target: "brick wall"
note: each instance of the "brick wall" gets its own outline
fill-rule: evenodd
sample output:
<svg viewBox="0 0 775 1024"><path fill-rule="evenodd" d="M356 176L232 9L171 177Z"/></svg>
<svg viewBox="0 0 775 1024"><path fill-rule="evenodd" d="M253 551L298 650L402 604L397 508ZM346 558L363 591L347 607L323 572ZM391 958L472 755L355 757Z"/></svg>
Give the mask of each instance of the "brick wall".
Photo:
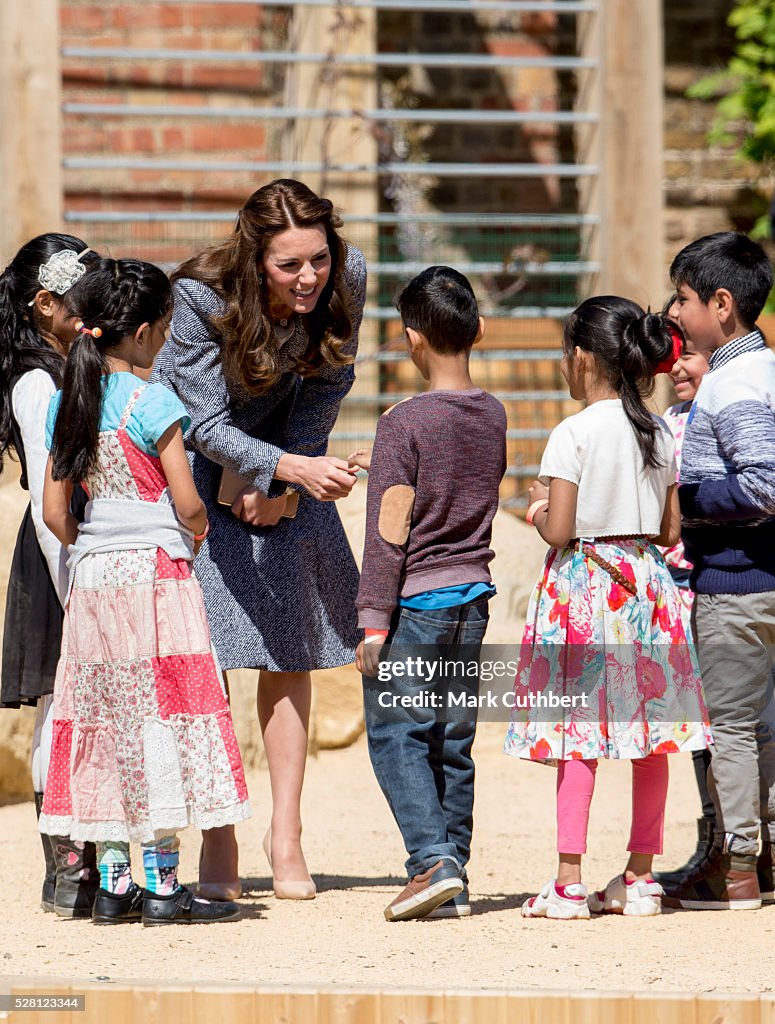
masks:
<svg viewBox="0 0 775 1024"><path fill-rule="evenodd" d="M236 50L284 49L287 36L287 8L263 8L257 4L157 3L149 0L61 0L61 45ZM108 60L65 57L63 69L64 102L240 107L283 104L284 67L276 64L231 64L208 61ZM64 123L65 157L113 156L206 159L262 159L280 156L279 121L157 116L106 117L105 115L67 114ZM378 49L403 52L409 39L416 50L515 55L573 51L572 20L550 15L473 16L422 12L381 12L378 21ZM71 169L66 172L65 207L71 214L79 210L235 210L260 181L255 173ZM425 71L386 69L380 72L381 102L431 107L552 110L568 103L568 83L550 69L503 70L446 68ZM547 163L572 159L570 135L551 126L444 125L429 129L408 129L409 153L432 161L465 160L474 152L480 160ZM472 179L423 181L418 208L471 211L494 209L534 212L572 210L576 202L572 183L551 178ZM170 224L123 229L75 224L71 227L113 247L140 246L147 257L172 261L223 231L223 226ZM380 125L376 130L385 157L407 143L407 134L397 139L395 129ZM407 182L381 182L394 195L406 190Z"/></svg>
<svg viewBox="0 0 775 1024"><path fill-rule="evenodd" d="M734 44L734 35L725 22L734 4L733 0L665 0L665 233L665 260L667 265L678 250L696 237L719 230L750 230L756 220L768 207L771 181L761 178L758 168L741 162L735 155L735 145L708 144L707 135L715 116L715 103L685 97L687 88L705 74L723 68Z"/></svg>
<svg viewBox="0 0 775 1024"><path fill-rule="evenodd" d="M246 50L276 49L284 34L285 16L267 13L257 4L118 2L107 0L64 0L59 4L62 46ZM223 107L236 108L279 104L282 93L282 76L274 64L216 64L210 60L172 61L64 57L63 62L63 102ZM64 157L153 157L212 160L262 160L273 150L276 123L257 119L144 116L114 117L78 113L64 116ZM115 169L90 170L70 169L65 174L65 209L73 214L80 210L235 210L256 186L256 175L246 172ZM95 245L109 244L113 250L132 248L150 259L176 261L224 230L223 226L158 224L121 228L74 223L70 227L87 235Z"/></svg>

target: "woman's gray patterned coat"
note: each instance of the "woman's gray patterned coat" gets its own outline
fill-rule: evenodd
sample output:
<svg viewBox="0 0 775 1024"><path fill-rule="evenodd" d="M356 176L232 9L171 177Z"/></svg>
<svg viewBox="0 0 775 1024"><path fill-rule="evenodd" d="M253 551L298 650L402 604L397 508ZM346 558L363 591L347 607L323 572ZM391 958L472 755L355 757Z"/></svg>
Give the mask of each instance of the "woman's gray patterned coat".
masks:
<svg viewBox="0 0 775 1024"><path fill-rule="evenodd" d="M357 569L334 502L320 502L301 490L297 515L265 529L245 524L215 502L219 466L227 466L261 491L274 496L286 487L272 479L281 454L323 455L341 403L354 381L354 366L324 366L317 374L303 379L290 368L293 357L306 350L307 339L301 317L280 353L285 371L270 393L253 398L223 375L220 340L207 319L222 308L222 301L210 287L189 278L174 283L175 303L170 336L156 362L153 377L177 392L193 420L185 438L197 487L208 508L211 530L194 563L202 587L214 644L223 668L264 667L276 671L300 671L334 667L353 661L358 635L354 605L358 582ZM366 269L362 253L349 247L344 272L354 330L347 350L355 356L365 297Z"/></svg>

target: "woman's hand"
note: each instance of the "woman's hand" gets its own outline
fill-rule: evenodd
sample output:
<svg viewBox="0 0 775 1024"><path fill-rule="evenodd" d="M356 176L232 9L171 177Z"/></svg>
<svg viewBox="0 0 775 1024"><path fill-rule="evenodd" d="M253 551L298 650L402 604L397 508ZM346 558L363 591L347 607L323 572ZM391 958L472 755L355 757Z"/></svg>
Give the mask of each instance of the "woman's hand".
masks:
<svg viewBox="0 0 775 1024"><path fill-rule="evenodd" d="M276 498L269 498L255 488L247 487L237 498L231 507L231 511L237 518L254 526L266 527L277 525L286 507L286 495L284 494Z"/></svg>
<svg viewBox="0 0 775 1024"><path fill-rule="evenodd" d="M535 479L533 482L528 491L530 505L537 501L547 499L549 498L549 487L545 485L539 480Z"/></svg>
<svg viewBox="0 0 775 1024"><path fill-rule="evenodd" d="M347 461L331 456L310 457L288 454L284 454L278 462L275 478L288 482L301 484L315 499L322 501L333 501L347 496L356 482L357 467L349 467Z"/></svg>
<svg viewBox="0 0 775 1024"><path fill-rule="evenodd" d="M347 460L349 468L359 468L368 471L370 467L372 449L368 448L364 448L355 451L349 455Z"/></svg>

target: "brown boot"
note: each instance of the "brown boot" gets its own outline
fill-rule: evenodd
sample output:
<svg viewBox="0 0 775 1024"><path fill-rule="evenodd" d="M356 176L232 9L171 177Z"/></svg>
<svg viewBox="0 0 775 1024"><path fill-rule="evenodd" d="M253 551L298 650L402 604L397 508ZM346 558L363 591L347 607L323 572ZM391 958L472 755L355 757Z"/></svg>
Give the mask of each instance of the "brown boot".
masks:
<svg viewBox="0 0 775 1024"><path fill-rule="evenodd" d="M423 873L413 876L403 890L384 911L385 918L389 921L409 920L427 916L434 909L464 890L464 885L457 865L451 861L439 860L436 864Z"/></svg>
<svg viewBox="0 0 775 1024"><path fill-rule="evenodd" d="M694 910L751 910L761 908L762 901L757 874L757 856L723 852L722 847L714 846L709 855L698 867L681 881L672 886L664 886L665 892L661 900L664 907L679 908Z"/></svg>

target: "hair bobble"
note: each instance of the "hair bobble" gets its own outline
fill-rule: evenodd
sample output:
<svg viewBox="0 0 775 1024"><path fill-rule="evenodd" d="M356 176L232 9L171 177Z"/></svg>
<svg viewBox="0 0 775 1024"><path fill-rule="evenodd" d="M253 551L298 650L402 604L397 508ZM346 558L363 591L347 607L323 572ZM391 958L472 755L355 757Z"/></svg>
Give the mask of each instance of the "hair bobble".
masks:
<svg viewBox="0 0 775 1024"><path fill-rule="evenodd" d="M103 333L100 327L96 327L91 329L86 327L83 321L79 320L75 326L76 332L83 334L87 334L96 340L100 338Z"/></svg>
<svg viewBox="0 0 775 1024"><path fill-rule="evenodd" d="M668 324L673 347L671 353L658 363L653 372L655 376L661 373L670 373L675 363L681 356L683 349L684 338L682 332L673 324Z"/></svg>

